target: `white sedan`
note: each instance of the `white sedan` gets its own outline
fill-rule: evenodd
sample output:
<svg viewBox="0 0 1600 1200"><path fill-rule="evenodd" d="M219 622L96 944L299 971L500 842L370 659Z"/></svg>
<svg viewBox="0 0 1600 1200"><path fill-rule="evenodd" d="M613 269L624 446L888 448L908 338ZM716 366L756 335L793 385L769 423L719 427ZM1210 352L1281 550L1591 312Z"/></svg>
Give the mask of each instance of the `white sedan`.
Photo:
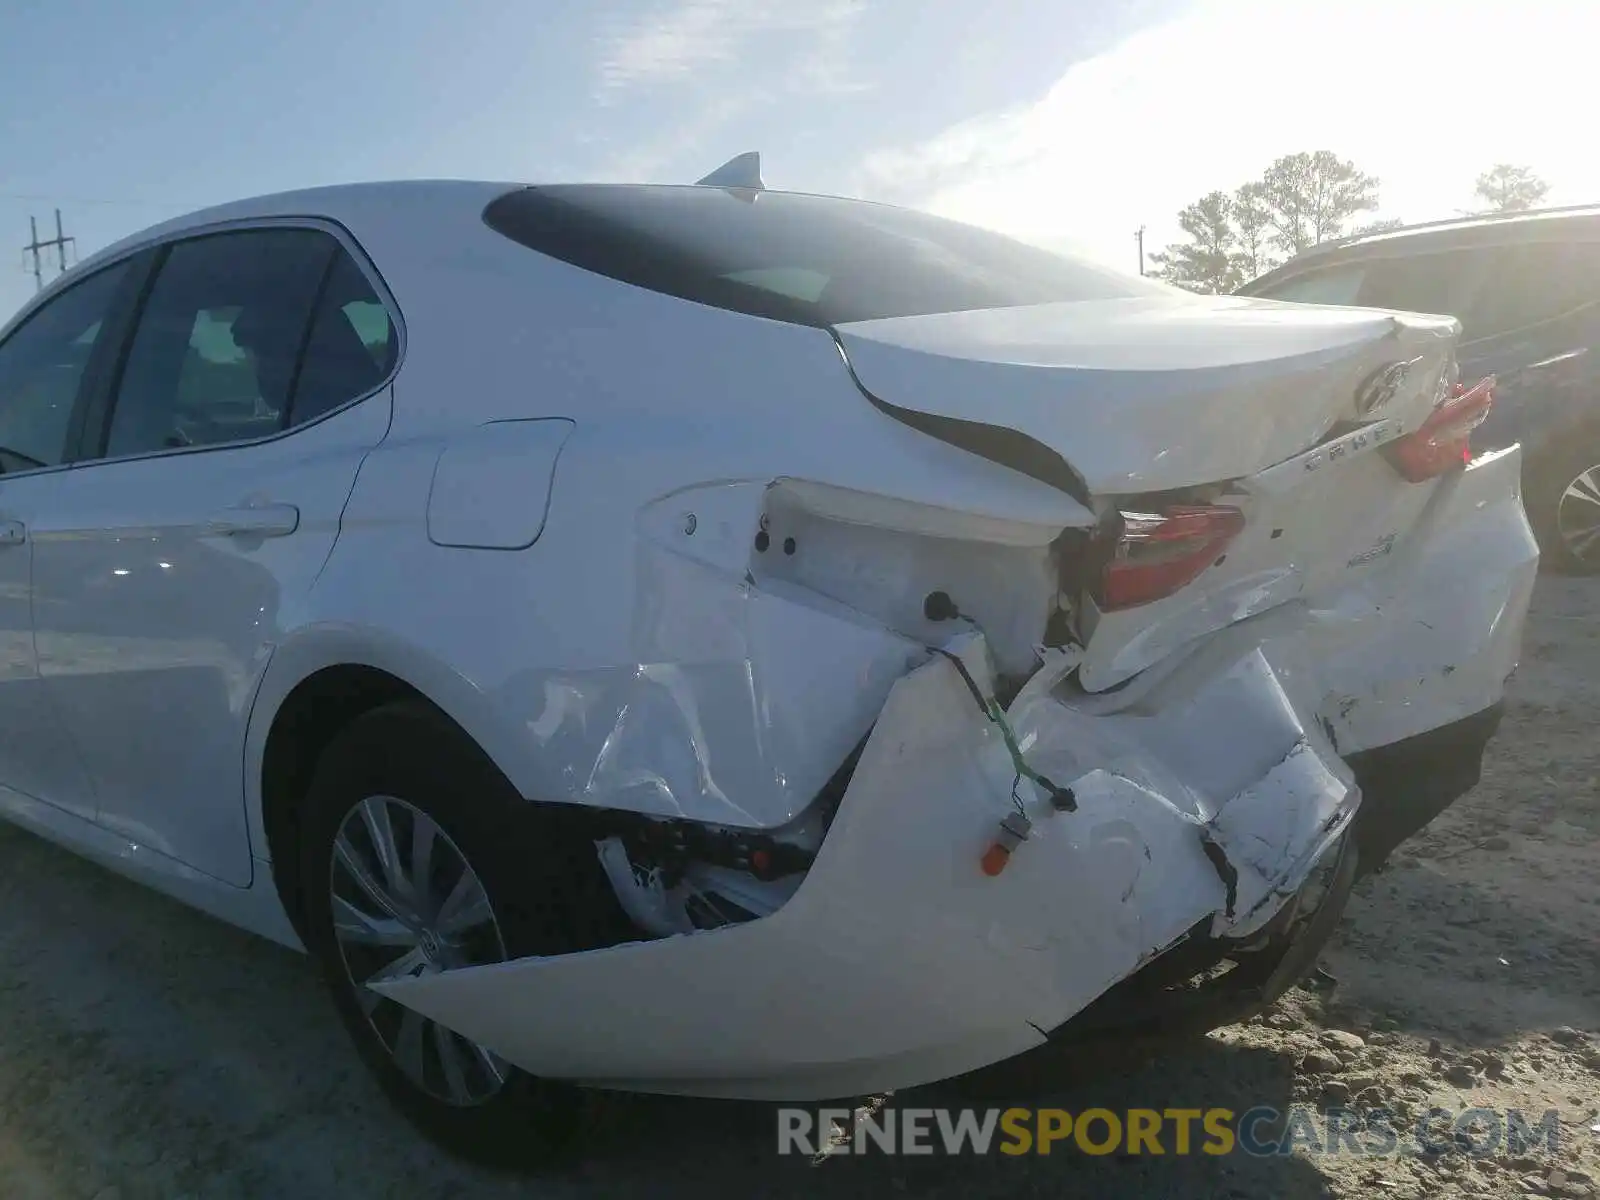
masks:
<svg viewBox="0 0 1600 1200"><path fill-rule="evenodd" d="M492 1158L568 1145L594 1089L813 1101L910 1086L1134 1028L1216 1025L1265 1006L1309 971L1354 878L1473 784L1518 652L1538 555L1518 498L1519 449L1473 457L1467 442L1493 391L1456 385L1451 319L1197 296L910 210L774 190L739 177L679 186L392 182L249 199L155 227L94 256L37 297L0 335L0 812L208 913L313 955L360 1053L411 1120L452 1150Z"/></svg>

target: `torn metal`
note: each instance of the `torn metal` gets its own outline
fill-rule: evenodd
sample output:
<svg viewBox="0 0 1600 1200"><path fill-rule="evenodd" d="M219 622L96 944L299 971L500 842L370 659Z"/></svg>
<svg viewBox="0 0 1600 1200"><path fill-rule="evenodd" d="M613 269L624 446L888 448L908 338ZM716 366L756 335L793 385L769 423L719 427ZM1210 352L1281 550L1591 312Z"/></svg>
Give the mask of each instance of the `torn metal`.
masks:
<svg viewBox="0 0 1600 1200"><path fill-rule="evenodd" d="M1057 693L1077 656L1059 653L1018 693L1004 713L1031 768L1071 789L1077 811L1062 812L1040 786L1019 775L1002 730L977 707L955 663L937 655L894 685L813 864L788 899L760 918L692 934L668 898L638 915L673 936L554 958L521 961L380 985L380 990L538 1074L648 1090L710 1094L835 1096L871 1077L875 1087L907 1085L982 1065L1031 1046L1116 982L1209 918L1211 937L1240 940L1260 930L1348 829L1359 794L1319 733L1299 718L1265 654L1243 656L1207 686L1147 715L1107 717L1079 713ZM985 875L980 862L999 825L1020 804L1033 829L999 876ZM951 649L987 695L996 678L982 636L970 636ZM1206 849L1218 846L1238 877L1230 890ZM783 1077L775 1092L759 1079L770 1069ZM632 869L602 847L618 876Z"/></svg>

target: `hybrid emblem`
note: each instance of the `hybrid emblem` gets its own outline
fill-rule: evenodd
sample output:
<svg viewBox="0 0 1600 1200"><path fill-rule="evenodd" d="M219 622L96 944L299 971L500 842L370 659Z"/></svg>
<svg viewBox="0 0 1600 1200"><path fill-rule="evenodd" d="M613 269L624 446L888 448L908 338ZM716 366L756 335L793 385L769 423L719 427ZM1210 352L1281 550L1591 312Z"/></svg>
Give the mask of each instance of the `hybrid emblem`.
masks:
<svg viewBox="0 0 1600 1200"><path fill-rule="evenodd" d="M1391 363L1379 368L1358 387L1355 397L1356 414L1361 417L1369 416L1393 399L1410 373L1411 368L1421 361L1421 356L1408 361Z"/></svg>

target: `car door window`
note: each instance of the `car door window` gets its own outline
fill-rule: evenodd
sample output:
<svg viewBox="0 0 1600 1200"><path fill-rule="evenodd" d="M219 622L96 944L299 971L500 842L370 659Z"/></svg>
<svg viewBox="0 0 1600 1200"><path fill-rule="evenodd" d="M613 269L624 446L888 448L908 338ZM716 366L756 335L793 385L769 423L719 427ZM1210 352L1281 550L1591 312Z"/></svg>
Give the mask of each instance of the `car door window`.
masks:
<svg viewBox="0 0 1600 1200"><path fill-rule="evenodd" d="M392 369L398 347L396 332L388 310L354 260L341 249L328 269L290 404L290 425L300 425L375 389L386 379Z"/></svg>
<svg viewBox="0 0 1600 1200"><path fill-rule="evenodd" d="M1472 334L1476 337L1491 337L1551 321L1600 300L1600 242L1554 242L1503 246L1495 249L1472 319Z"/></svg>
<svg viewBox="0 0 1600 1200"><path fill-rule="evenodd" d="M90 359L129 267L124 262L97 272L53 298L18 327L0 348L0 472L59 465L66 460L73 413Z"/></svg>
<svg viewBox="0 0 1600 1200"><path fill-rule="evenodd" d="M1300 274L1263 292L1264 298L1288 302L1335 305L1350 305L1357 302L1365 272L1364 263L1351 263L1322 270Z"/></svg>
<svg viewBox="0 0 1600 1200"><path fill-rule="evenodd" d="M1467 248L1457 251L1424 253L1380 259L1370 262L1358 301L1363 306L1456 317L1463 325L1485 266L1484 252Z"/></svg>
<svg viewBox="0 0 1600 1200"><path fill-rule="evenodd" d="M263 229L207 236L174 244L161 265L140 318L115 397L103 452L113 457L244 440L268 435L284 428L296 372L319 288L339 246L331 235L310 229Z"/></svg>

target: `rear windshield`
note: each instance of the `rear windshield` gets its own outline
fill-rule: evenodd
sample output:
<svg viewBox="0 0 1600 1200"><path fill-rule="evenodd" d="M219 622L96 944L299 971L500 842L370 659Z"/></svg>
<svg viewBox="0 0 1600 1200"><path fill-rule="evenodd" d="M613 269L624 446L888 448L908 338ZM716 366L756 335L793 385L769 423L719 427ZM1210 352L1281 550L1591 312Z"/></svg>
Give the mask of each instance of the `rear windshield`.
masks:
<svg viewBox="0 0 1600 1200"><path fill-rule="evenodd" d="M901 208L854 200L778 192L738 192L698 185L560 185L523 189L491 202L483 217L492 229L522 245L585 269L641 287L725 309L802 324L825 326L872 319L1063 301L1110 299L1171 292L1156 281L1049 252L987 230Z"/></svg>

